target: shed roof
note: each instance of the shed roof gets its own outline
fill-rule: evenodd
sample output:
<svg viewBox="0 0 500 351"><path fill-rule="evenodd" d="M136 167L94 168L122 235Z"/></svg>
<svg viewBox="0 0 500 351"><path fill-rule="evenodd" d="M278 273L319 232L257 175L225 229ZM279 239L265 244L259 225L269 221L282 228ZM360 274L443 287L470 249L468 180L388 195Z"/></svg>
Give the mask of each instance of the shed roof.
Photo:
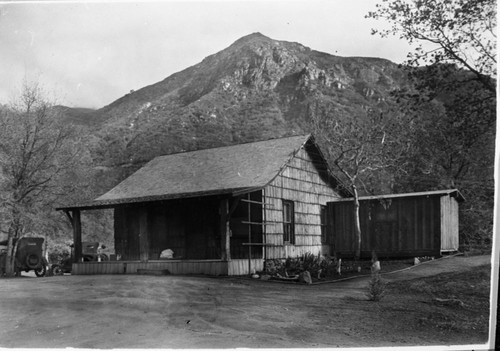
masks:
<svg viewBox="0 0 500 351"><path fill-rule="evenodd" d="M172 154L156 157L105 194L92 201L64 207L58 209L84 208L88 209L110 207L121 204L163 200L212 195L244 193L263 188L274 179L300 148L306 145L314 147L317 151L316 157L320 157L327 168L325 160L310 134L290 137L202 150ZM331 178L338 185L339 180Z"/></svg>
<svg viewBox="0 0 500 351"><path fill-rule="evenodd" d="M454 197L460 202L466 201L465 199L458 189L446 189L444 190L439 190L420 192L407 193L393 194L380 195L368 196L360 196L358 200L377 200L397 198L410 197L436 196L448 195ZM331 202L353 201L353 198L343 198L341 199L337 199Z"/></svg>

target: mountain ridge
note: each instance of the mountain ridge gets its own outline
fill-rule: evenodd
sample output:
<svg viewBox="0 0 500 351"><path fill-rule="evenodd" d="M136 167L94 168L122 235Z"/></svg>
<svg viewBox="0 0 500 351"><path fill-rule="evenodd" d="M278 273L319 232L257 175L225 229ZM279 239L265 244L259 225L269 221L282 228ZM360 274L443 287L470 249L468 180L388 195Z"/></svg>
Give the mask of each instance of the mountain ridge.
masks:
<svg viewBox="0 0 500 351"><path fill-rule="evenodd" d="M123 119L125 114L142 113L141 109L147 109L154 105L170 104L175 103L187 106L214 90L220 81L225 78L224 84L229 88L227 84L236 83L244 86L267 90L275 88L282 79L285 84L292 74L302 77L302 84L312 80L324 79L326 84L336 84L339 89L344 85L352 83L354 79L345 73L344 66L365 65L364 70L360 72L350 72L355 75L361 76L361 81L368 81L373 83L373 74L368 73L377 66L379 72L384 70L386 66L395 71L398 65L382 58L345 57L337 56L311 49L299 43L274 40L258 32L243 37L237 40L227 48L204 58L201 62L169 76L162 80L127 94L97 110L102 123L118 115ZM363 94L372 94L373 89L369 87L363 92L362 84L357 84ZM331 70L325 73L325 68ZM176 99L175 93L181 99ZM332 78L329 73L334 73Z"/></svg>
<svg viewBox="0 0 500 351"><path fill-rule="evenodd" d="M314 50L299 43L275 40L257 32L238 39L226 48L206 57L198 63L173 74L157 82L128 93L107 105L94 111L82 109L80 115L74 109L68 116L69 121L84 129L94 166L103 173L103 188L122 179L146 162L160 155L310 133L312 121L327 118L365 118L369 111L384 108L391 91L407 85L406 73L396 64L382 58L342 57Z"/></svg>

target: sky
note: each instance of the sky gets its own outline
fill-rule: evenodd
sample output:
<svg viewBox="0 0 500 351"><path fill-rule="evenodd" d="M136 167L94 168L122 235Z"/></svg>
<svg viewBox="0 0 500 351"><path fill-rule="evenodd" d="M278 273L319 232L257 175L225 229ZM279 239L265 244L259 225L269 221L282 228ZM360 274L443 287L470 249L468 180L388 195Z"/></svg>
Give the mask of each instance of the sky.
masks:
<svg viewBox="0 0 500 351"><path fill-rule="evenodd" d="M53 1L9 2L0 0L0 104L10 103L18 95L23 80L38 82L58 104L74 107L99 108L109 104L129 92L160 81L174 73L198 63L206 57L224 49L243 36L257 32L276 40L298 42L312 49L340 56L382 57L397 63L404 61L410 48L407 43L395 37L385 39L371 35L371 28L383 28L388 24L365 18L368 11L374 10L377 0L321 0L185 1Z"/></svg>

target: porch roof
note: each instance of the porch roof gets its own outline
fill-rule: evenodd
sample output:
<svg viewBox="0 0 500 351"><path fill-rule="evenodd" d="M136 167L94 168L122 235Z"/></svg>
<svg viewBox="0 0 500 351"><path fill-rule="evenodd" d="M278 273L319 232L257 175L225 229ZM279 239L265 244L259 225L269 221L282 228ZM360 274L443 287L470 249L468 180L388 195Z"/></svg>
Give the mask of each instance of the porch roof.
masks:
<svg viewBox="0 0 500 351"><path fill-rule="evenodd" d="M263 188L277 176L299 149L309 142L315 144L313 137L310 134L290 137L202 150L172 154L156 157L130 176L106 193L92 201L59 208L59 210L105 208L123 204L176 199L202 196L245 193Z"/></svg>

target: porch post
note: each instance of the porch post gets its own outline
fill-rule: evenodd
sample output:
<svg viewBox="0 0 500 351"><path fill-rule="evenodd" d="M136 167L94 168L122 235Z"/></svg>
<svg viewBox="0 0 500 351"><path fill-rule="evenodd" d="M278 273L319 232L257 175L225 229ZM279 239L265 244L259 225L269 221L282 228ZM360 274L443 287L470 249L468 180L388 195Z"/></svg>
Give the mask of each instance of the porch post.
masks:
<svg viewBox="0 0 500 351"><path fill-rule="evenodd" d="M147 207L139 207L139 236L140 258L140 262L148 262L149 256L149 237L148 218Z"/></svg>
<svg viewBox="0 0 500 351"><path fill-rule="evenodd" d="M230 234L229 211L229 204L228 199L222 199L220 203L220 207L219 211L220 215L221 249L221 260L227 261L231 260L230 249Z"/></svg>
<svg viewBox="0 0 500 351"><path fill-rule="evenodd" d="M75 209L71 212L73 212L72 217L73 236L74 242L74 262L76 263L81 262L82 254L82 242L81 219L81 214L79 209Z"/></svg>

